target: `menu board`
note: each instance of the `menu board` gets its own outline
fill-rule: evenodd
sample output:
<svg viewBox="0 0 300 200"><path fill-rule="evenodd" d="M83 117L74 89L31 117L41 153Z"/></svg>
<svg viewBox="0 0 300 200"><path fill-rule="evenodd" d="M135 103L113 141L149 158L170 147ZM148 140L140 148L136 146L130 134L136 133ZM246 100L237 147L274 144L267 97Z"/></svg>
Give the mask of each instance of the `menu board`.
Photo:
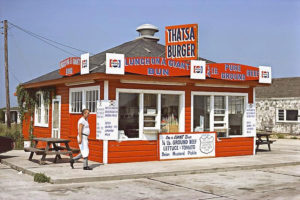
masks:
<svg viewBox="0 0 300 200"><path fill-rule="evenodd" d="M188 158L211 157L215 157L215 151L216 133L194 133L192 134L162 134L159 136L160 158L161 160L170 159L180 159Z"/></svg>
<svg viewBox="0 0 300 200"><path fill-rule="evenodd" d="M256 108L255 104L247 104L246 113L245 112L246 116L246 135L249 136L255 136L256 134Z"/></svg>
<svg viewBox="0 0 300 200"><path fill-rule="evenodd" d="M96 139L111 140L118 140L118 106L117 101L113 100L98 100L97 103L97 109L96 130Z"/></svg>

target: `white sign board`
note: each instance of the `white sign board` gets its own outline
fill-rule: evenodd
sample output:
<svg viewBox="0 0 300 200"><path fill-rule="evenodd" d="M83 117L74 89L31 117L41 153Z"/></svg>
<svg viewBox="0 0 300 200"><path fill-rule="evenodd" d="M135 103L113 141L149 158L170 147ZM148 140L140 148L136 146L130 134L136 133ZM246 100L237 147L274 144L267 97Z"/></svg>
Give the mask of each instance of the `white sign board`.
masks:
<svg viewBox="0 0 300 200"><path fill-rule="evenodd" d="M81 57L81 75L84 74L89 74L89 53L85 53L87 54L82 54Z"/></svg>
<svg viewBox="0 0 300 200"><path fill-rule="evenodd" d="M124 75L125 71L124 62L125 62L125 58L124 54L118 54L110 53L106 53L106 74L119 74Z"/></svg>
<svg viewBox="0 0 300 200"><path fill-rule="evenodd" d="M249 136L256 136L256 108L255 104L247 104L246 111L246 135Z"/></svg>
<svg viewBox="0 0 300 200"><path fill-rule="evenodd" d="M96 139L111 140L118 140L118 108L117 101L115 100L98 100L97 103L97 109L96 130Z"/></svg>
<svg viewBox="0 0 300 200"><path fill-rule="evenodd" d="M267 66L259 66L259 83L267 83L271 84L272 82L271 67Z"/></svg>
<svg viewBox="0 0 300 200"><path fill-rule="evenodd" d="M160 158L161 160L170 159L196 158L203 157L215 157L215 144L216 138L215 133L196 133L192 134L162 134L159 136Z"/></svg>
<svg viewBox="0 0 300 200"><path fill-rule="evenodd" d="M206 79L206 61L195 60L191 60L190 73L190 78L193 79L204 79L202 80Z"/></svg>

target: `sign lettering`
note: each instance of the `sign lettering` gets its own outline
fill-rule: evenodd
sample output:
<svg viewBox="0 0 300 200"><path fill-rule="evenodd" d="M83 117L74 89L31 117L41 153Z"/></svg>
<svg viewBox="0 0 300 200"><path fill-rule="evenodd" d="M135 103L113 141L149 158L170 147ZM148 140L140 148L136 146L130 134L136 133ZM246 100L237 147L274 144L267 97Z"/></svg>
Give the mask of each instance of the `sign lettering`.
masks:
<svg viewBox="0 0 300 200"><path fill-rule="evenodd" d="M216 133L194 133L192 134L161 134L159 137L160 153L160 160L169 159L192 158L207 157L215 157L215 151Z"/></svg>

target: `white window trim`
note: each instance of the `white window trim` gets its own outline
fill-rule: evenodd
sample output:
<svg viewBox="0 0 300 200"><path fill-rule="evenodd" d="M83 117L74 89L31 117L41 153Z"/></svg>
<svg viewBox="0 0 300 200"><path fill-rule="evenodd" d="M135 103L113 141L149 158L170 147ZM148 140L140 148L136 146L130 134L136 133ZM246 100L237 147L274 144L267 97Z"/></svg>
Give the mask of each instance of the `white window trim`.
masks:
<svg viewBox="0 0 300 200"><path fill-rule="evenodd" d="M48 123L45 123L44 118L45 120L45 108L44 99L42 91L39 91L35 94L40 94L41 96L41 123L38 123L37 116L38 118L37 113L37 105L35 106L34 121L34 126L41 127L49 127L49 106L50 102L47 106L48 114Z"/></svg>
<svg viewBox="0 0 300 200"><path fill-rule="evenodd" d="M300 119L299 115L300 113L300 109L288 109L280 108L276 108L276 122L279 123L300 123ZM298 120L293 121L289 120L286 120L286 111L289 110L298 110ZM279 110L284 110L284 120L279 120Z"/></svg>
<svg viewBox="0 0 300 200"><path fill-rule="evenodd" d="M206 96L210 96L210 131L214 132L214 114L213 116L214 110L214 96L224 96L228 99L228 96L241 96L245 97L244 100L244 111L245 111L246 111L246 107L248 103L248 93L238 93L218 92L206 92L192 91L191 94L191 132L194 132L194 127L193 129L194 121L194 97L195 95ZM244 113L243 118L243 130L242 135L229 135L227 132L226 136L227 138L242 137L248 137L250 136L246 136L245 132L246 128L246 117L245 112ZM229 124L228 120L228 116L227 114L227 119L226 128L228 128ZM228 103L227 103L226 104L226 111L228 114ZM229 102L228 101L227 99L226 102Z"/></svg>
<svg viewBox="0 0 300 200"><path fill-rule="evenodd" d="M179 132L184 132L185 130L185 91L162 90L157 90L137 89L130 89L116 88L116 99L118 103L119 101L119 93L137 93L139 94L140 102L139 107L140 105L139 112L139 136L138 138L134 138L122 139L122 141L141 140L148 140L144 135L144 125L143 121L144 117L144 110L143 112L144 107L143 102L144 104L144 100L143 98L145 93L150 94L158 94L159 98L161 97L161 94L167 94L180 95L179 104L180 109L179 114ZM158 107L160 110L161 106L161 100L159 100L158 103ZM161 121L159 119L157 127L161 127L160 126ZM157 128L156 127L151 130L157 130ZM158 115L161 111L159 110ZM149 130L149 128L146 129Z"/></svg>
<svg viewBox="0 0 300 200"><path fill-rule="evenodd" d="M71 96L72 92L79 92L81 91L83 96L82 97L82 109L85 109L86 107L86 95L85 95L87 91L98 90L98 100L100 100L100 85L96 85L98 86L79 87L73 88L69 88L69 113L72 114L81 114L81 110L80 112L72 112L72 103L71 99L72 95ZM90 114L96 114L96 112L90 112Z"/></svg>

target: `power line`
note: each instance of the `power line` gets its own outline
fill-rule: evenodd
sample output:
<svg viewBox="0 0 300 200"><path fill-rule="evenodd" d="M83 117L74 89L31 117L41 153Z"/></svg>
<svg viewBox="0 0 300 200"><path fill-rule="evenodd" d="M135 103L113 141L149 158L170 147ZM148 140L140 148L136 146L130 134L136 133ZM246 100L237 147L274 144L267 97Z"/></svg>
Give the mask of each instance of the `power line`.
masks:
<svg viewBox="0 0 300 200"><path fill-rule="evenodd" d="M60 49L60 50L65 52L66 53L73 55L74 56L78 56L74 54L59 47L55 45L50 43L51 42L68 48L78 51L82 52L80 53L85 53L89 51L87 51L72 47L68 45L63 44L59 42L52 40L37 34L23 28L10 22L8 22L9 24L26 33L33 37L34 37L54 47ZM93 55L95 54L90 53ZM49 40L50 42L48 42Z"/></svg>
<svg viewBox="0 0 300 200"><path fill-rule="evenodd" d="M73 56L79 56L77 55L76 55L59 47L53 44L52 44L49 42L45 40L34 35L29 32L27 32L23 30L22 31L24 32L35 38L40 40L49 45L54 47L55 48L56 48L64 52ZM20 29L17 27L16 27L16 28Z"/></svg>

